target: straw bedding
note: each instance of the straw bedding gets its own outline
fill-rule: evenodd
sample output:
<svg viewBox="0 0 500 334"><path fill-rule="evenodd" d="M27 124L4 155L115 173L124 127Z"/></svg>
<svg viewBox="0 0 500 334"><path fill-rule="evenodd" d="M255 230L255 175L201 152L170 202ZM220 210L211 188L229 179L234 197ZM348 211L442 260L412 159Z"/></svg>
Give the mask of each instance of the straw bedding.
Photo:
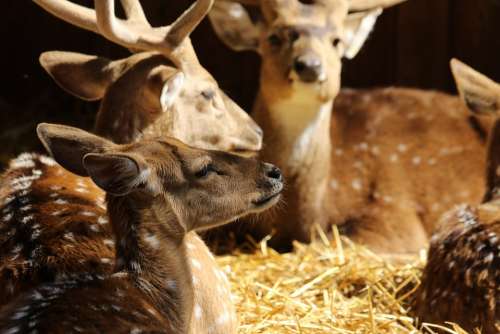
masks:
<svg viewBox="0 0 500 334"><path fill-rule="evenodd" d="M388 261L341 237L334 230L332 239L321 233L311 245L296 244L294 253L280 254L267 247L265 241L257 245L257 251L251 254L238 253L234 255L218 257L219 263L227 272L233 288L234 301L240 318L240 333L434 333L439 332L466 333L454 324L427 324L417 327L416 319L409 316L409 303L418 284L421 271L425 263L425 255L404 258Z"/></svg>

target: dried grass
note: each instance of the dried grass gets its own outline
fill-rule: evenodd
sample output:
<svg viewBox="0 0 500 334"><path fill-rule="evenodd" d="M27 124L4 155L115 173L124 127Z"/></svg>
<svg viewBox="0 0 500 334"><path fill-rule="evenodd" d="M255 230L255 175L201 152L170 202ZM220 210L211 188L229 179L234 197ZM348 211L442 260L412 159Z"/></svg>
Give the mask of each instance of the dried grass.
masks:
<svg viewBox="0 0 500 334"><path fill-rule="evenodd" d="M407 257L395 264L339 236L336 229L332 238L328 238L320 232L318 239L309 245L296 244L294 253L280 254L267 247L265 240L258 246L259 250L252 254L237 254L218 258L219 264L226 269L233 287L234 300L240 319L240 333L419 333L466 333L457 326L452 324L433 325L428 323L417 329L415 319L408 315L409 300L419 283L420 274L425 262L425 256Z"/></svg>

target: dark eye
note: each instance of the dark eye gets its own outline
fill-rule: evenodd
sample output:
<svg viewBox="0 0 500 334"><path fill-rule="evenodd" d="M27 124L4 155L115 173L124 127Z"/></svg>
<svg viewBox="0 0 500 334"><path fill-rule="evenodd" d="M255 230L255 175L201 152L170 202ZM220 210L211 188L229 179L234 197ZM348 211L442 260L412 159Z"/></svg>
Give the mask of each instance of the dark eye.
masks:
<svg viewBox="0 0 500 334"><path fill-rule="evenodd" d="M196 177L199 178L203 178L209 175L210 173L215 171L213 165L209 164L207 165L206 165L201 169L197 172L195 174Z"/></svg>
<svg viewBox="0 0 500 334"><path fill-rule="evenodd" d="M212 90L205 90L201 92L201 95L207 100L212 100L214 98L215 94L216 93Z"/></svg>
<svg viewBox="0 0 500 334"><path fill-rule="evenodd" d="M340 38L336 38L332 41L332 45L336 48L337 48L342 44L342 40Z"/></svg>
<svg viewBox="0 0 500 334"><path fill-rule="evenodd" d="M300 38L299 32L298 32L295 30L290 30L289 33L289 38L291 42L293 42Z"/></svg>
<svg viewBox="0 0 500 334"><path fill-rule="evenodd" d="M280 46L282 43L282 41L280 37L276 34L271 34L268 38L269 43L273 46L276 47Z"/></svg>

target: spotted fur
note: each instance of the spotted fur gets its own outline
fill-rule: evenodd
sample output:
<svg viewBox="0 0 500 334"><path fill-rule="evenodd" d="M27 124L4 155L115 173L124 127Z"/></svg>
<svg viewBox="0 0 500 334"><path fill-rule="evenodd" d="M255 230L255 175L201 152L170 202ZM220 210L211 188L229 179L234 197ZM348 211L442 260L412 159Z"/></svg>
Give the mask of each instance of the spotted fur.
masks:
<svg viewBox="0 0 500 334"><path fill-rule="evenodd" d="M48 289L73 279L78 287L84 277L103 277L112 273L115 263L115 241L106 211L104 199L105 193L88 178L80 177L63 169L51 157L35 154L23 154L10 163L9 168L1 178L0 189L0 249L0 308L10 303L20 295L24 295L28 291L43 286ZM196 288L194 298L197 308L193 310L191 333L199 333L206 328L206 324L211 324L214 333L235 333L238 322L232 299L229 282L206 246L196 233L192 232L187 235L187 255L196 266L192 266L193 281ZM145 239L149 246L155 248L159 246L159 241L155 235L148 235ZM52 311L65 304L57 305ZM21 326L19 332L27 329Z"/></svg>
<svg viewBox="0 0 500 334"><path fill-rule="evenodd" d="M447 321L455 322L471 333L476 329L480 329L481 333L492 334L500 332L500 202L497 200L477 207L461 206L443 216L440 229L433 235L428 255L428 261L421 279L422 283L417 291L414 306L415 315L423 322L440 323Z"/></svg>

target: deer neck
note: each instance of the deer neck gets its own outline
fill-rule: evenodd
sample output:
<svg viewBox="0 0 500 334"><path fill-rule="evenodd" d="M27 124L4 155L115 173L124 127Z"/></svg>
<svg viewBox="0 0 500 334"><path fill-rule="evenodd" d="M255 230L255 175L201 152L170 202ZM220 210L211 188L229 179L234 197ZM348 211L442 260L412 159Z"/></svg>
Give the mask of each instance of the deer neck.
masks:
<svg viewBox="0 0 500 334"><path fill-rule="evenodd" d="M296 89L292 95L277 101L268 101L263 93L259 95L254 112L256 120L263 129L266 136L266 142L262 152L263 159L276 164L284 171L288 186L284 194L287 205L287 210L292 210L287 218L293 217L296 222L314 220L321 216L322 204L326 193L330 169L331 150L330 127L333 100L323 100L317 99L317 92L311 90L307 89Z"/></svg>
<svg viewBox="0 0 500 334"><path fill-rule="evenodd" d="M126 274L135 286L150 298L152 304L167 318L178 333L188 333L194 297L190 267L186 253L185 239L186 231L181 228L178 219L171 209L166 209L164 199L150 199L146 200L135 198L118 198L108 195L108 212L116 239L116 275Z"/></svg>

